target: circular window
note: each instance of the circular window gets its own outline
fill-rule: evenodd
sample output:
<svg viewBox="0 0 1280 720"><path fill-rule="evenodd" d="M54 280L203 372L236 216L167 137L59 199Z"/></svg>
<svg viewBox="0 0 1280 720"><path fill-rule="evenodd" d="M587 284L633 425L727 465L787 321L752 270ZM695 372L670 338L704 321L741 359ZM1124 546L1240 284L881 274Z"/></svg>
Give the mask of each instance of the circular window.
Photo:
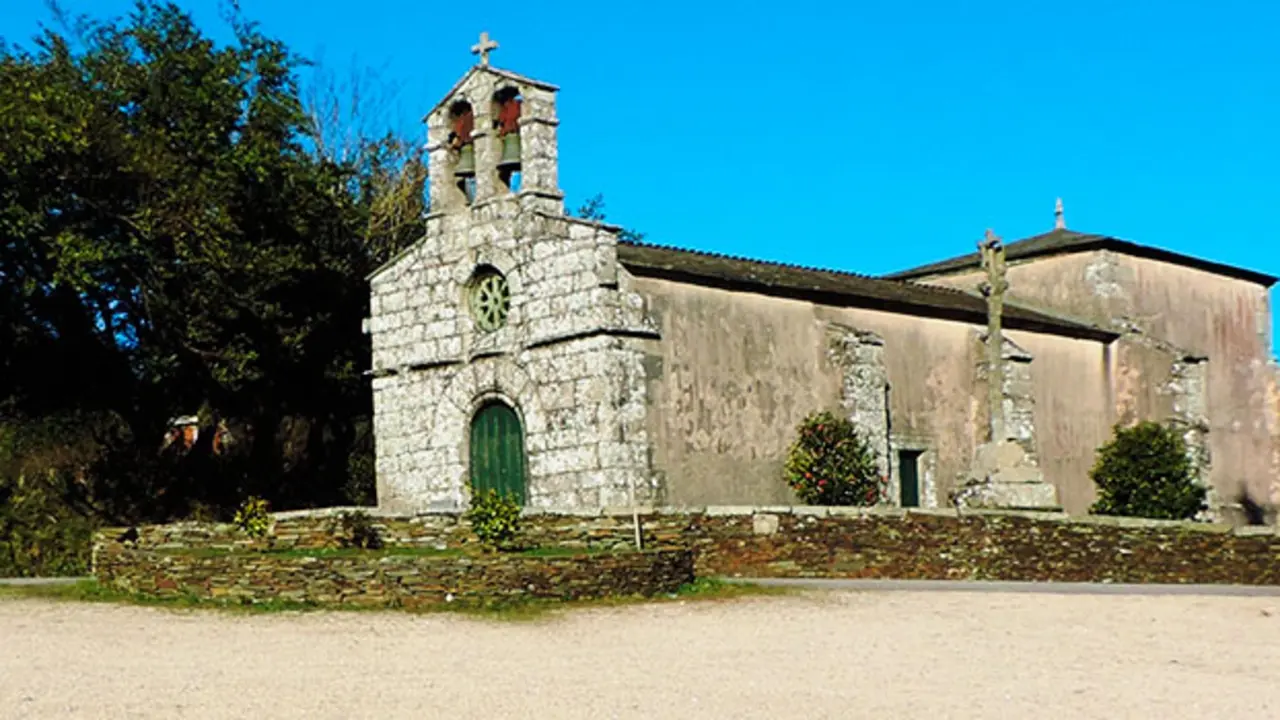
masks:
<svg viewBox="0 0 1280 720"><path fill-rule="evenodd" d="M478 326L483 331L495 331L505 324L510 305L510 294L506 278L495 270L487 269L477 273L472 282L469 295L470 311Z"/></svg>

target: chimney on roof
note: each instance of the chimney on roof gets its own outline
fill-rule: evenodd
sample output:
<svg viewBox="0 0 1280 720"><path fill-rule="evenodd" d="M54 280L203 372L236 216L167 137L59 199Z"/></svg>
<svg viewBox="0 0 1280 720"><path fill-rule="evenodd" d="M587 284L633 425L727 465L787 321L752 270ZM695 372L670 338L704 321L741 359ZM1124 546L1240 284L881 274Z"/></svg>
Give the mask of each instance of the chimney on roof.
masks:
<svg viewBox="0 0 1280 720"><path fill-rule="evenodd" d="M1055 220L1054 229L1066 229L1064 214L1064 209L1062 199L1058 198L1055 205Z"/></svg>

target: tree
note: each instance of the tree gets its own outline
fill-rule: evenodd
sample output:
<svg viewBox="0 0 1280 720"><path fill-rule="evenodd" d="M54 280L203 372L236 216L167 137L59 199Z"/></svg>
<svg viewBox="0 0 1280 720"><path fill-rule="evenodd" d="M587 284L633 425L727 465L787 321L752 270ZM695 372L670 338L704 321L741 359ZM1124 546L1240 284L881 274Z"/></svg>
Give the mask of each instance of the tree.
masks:
<svg viewBox="0 0 1280 720"><path fill-rule="evenodd" d="M78 18L71 33L43 32L29 49L0 44L0 347L0 422L19 423L70 412L94 415L94 440L103 449L87 472L102 512L117 519L163 519L187 513L198 503L231 509L247 494L261 494L279 508L346 501L352 449L368 441L367 341L359 327L369 308L365 275L419 234L422 171L393 134L360 145L352 156L325 153L316 119L300 99L298 71L306 62L238 16L231 17L235 41L222 47L210 39L174 4L140 0L129 17L104 23ZM243 428L234 453L213 454L206 431L198 447L186 453L157 451L170 417L198 411L206 429L226 418Z"/></svg>

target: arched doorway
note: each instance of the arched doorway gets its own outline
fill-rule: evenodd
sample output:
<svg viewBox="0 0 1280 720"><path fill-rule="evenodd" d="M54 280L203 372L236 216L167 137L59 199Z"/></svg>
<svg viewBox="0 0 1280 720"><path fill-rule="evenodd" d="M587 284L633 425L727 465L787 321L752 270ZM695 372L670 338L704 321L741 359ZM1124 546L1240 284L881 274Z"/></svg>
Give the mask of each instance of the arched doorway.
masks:
<svg viewBox="0 0 1280 720"><path fill-rule="evenodd" d="M523 431L519 417L512 408L502 402L494 401L482 406L473 417L470 432L470 475L472 486L478 491L483 492L492 489L503 495L511 497L522 506L525 502L526 468Z"/></svg>

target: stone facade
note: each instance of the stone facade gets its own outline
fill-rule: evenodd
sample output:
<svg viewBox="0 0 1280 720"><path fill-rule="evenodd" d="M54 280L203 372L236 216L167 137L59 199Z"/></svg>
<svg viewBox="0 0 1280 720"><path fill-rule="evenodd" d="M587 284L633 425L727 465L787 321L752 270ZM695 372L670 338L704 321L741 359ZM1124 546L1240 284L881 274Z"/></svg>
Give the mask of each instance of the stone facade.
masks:
<svg viewBox="0 0 1280 720"><path fill-rule="evenodd" d="M460 509L468 504L473 419L493 402L509 407L518 427L525 504L531 508L795 502L781 475L785 455L800 419L817 410L842 411L865 432L889 481L889 505L900 501L903 457L916 459L920 505L934 507L966 491L987 506L1088 509L1095 491L1087 470L1115 423L1147 418L1180 424L1202 476L1212 471L1219 496L1234 482L1280 492L1280 392L1274 369L1255 363L1255 344L1268 342L1269 310L1255 280L1216 281L1212 272L1132 256L1125 247L1014 261L1007 269L1012 289L1003 302L1002 387L989 387L980 344L995 312L973 293L977 275L967 266L907 282L619 241L619 228L566 216L558 178L556 87L483 64L470 70L427 116L430 206L425 237L371 276L371 342L379 507L398 512ZM511 136L498 137L498 99L513 93L520 98L518 174L508 165ZM474 293L496 277L506 294L496 326L474 307ZM991 440L988 406L999 401L1006 438ZM1231 314L1233 307L1250 308L1248 323ZM1272 394L1253 392L1262 373ZM469 127L469 156L456 146Z"/></svg>
<svg viewBox="0 0 1280 720"><path fill-rule="evenodd" d="M654 333L644 319L642 298L619 289L615 227L565 217L556 180L554 91L550 86L486 67L476 67L428 117L432 214L427 217L427 236L370 277L372 298L370 321L379 504L387 508L408 511L465 506L468 497L469 431L472 416L486 402L500 401L515 410L522 424L527 466L527 503L533 506L613 505L647 501L654 493L644 419L645 389L640 340ZM488 99L505 87L516 87L525 101L521 124L523 175L518 190L505 186L495 168L501 147L483 128L491 126ZM474 199L452 184L456 153L448 147L449 108L463 98L476 110ZM510 297L505 326L483 331L467 305L472 282L481 269L504 277Z"/></svg>

